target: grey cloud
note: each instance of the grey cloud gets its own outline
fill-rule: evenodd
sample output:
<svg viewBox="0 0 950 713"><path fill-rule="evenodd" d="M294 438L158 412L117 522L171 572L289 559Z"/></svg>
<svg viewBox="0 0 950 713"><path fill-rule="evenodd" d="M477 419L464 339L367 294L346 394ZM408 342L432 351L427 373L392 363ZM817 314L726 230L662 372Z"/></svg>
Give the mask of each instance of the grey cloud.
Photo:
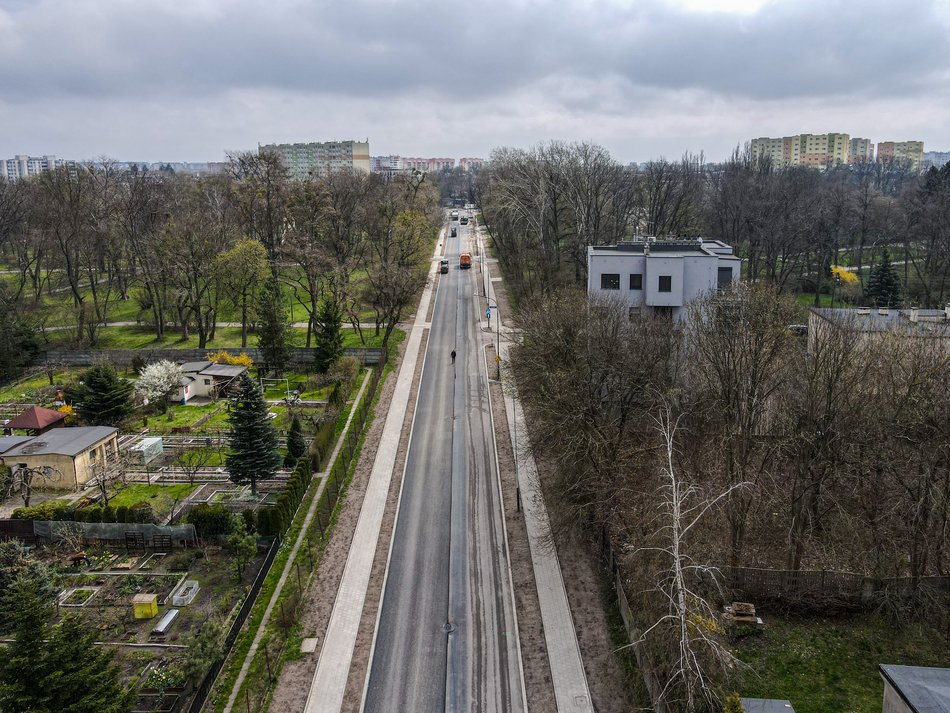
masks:
<svg viewBox="0 0 950 713"><path fill-rule="evenodd" d="M33 94L127 97L164 96L188 98L235 89L266 88L380 98L424 90L450 98L460 82L469 90L496 97L553 76L592 79L617 75L633 86L701 89L721 94L765 99L856 94L869 91L913 92L950 63L950 41L931 1L854 3L841 0L775 3L750 16L687 13L656 2L623 4L601 0L510 2L492 0L474 5L431 0L274 3L263 6L250 0L214 3L95 0L44 0L36 4L8 4L7 23L0 22L0 84L9 90Z"/></svg>

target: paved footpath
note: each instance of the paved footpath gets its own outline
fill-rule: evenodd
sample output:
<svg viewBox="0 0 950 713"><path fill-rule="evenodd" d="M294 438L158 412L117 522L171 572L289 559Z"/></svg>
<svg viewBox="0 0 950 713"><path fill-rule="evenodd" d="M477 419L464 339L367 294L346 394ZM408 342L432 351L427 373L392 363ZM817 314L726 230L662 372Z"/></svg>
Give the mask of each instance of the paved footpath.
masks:
<svg viewBox="0 0 950 713"><path fill-rule="evenodd" d="M536 584L558 713L594 711L583 662L559 562L539 481L537 467L531 451L524 415L512 378L508 378L505 390L505 407L516 458L516 467ZM487 264L483 261L484 283L489 299L495 304L494 284L487 271ZM508 363L510 336L506 327L501 329L506 338L500 342L500 352L504 364ZM492 318L499 319L497 312Z"/></svg>
<svg viewBox="0 0 950 713"><path fill-rule="evenodd" d="M411 389L430 303L442 240L440 235L439 247L433 258L429 282L424 291L406 342L406 347L354 534L305 708L306 713L338 713L341 709L379 536L406 413L410 403Z"/></svg>
<svg viewBox="0 0 950 713"><path fill-rule="evenodd" d="M320 480L312 499L301 528L273 592L229 696L223 713L230 713L234 708L241 688L258 649L268 623L284 586L290 575L291 569L307 534L310 525L316 512L320 497L326 485L328 475L342 448L358 406L365 394L372 373L370 369L366 374L354 401L341 436L340 436L328 462L326 470L320 474ZM318 474L313 474L316 479Z"/></svg>

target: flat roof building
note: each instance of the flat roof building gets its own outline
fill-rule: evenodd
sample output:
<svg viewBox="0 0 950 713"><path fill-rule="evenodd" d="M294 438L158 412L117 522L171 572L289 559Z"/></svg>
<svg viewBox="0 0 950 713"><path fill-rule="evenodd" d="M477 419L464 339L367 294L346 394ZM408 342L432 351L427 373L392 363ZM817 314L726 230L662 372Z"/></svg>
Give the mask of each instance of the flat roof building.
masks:
<svg viewBox="0 0 950 713"><path fill-rule="evenodd" d="M270 150L276 152L281 158L294 180L304 180L311 176L318 177L325 177L333 173L350 171L370 173L369 142L340 141L265 145L260 147L261 151Z"/></svg>
<svg viewBox="0 0 950 713"><path fill-rule="evenodd" d="M938 668L915 666L881 664L878 668L884 682L883 713L950 713L950 668Z"/></svg>
<svg viewBox="0 0 950 713"><path fill-rule="evenodd" d="M674 321L684 318L688 304L705 293L718 290L739 280L741 261L724 242L699 238L684 240L661 240L653 238L642 238L637 240L606 246L592 246L588 248L588 295L616 295L632 308L644 313L670 316Z"/></svg>

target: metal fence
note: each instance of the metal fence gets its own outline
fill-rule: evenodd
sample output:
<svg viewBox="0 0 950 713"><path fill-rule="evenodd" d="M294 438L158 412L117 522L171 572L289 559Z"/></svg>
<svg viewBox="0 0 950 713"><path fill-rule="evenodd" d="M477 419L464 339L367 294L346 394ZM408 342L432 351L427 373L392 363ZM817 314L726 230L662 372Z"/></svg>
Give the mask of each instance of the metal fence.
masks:
<svg viewBox="0 0 950 713"><path fill-rule="evenodd" d="M194 525L158 525L147 523L95 523L87 522L19 520L0 520L0 540L15 539L32 544L42 541L55 542L71 537L79 536L83 545L99 544L130 548L149 548L194 547L197 540Z"/></svg>

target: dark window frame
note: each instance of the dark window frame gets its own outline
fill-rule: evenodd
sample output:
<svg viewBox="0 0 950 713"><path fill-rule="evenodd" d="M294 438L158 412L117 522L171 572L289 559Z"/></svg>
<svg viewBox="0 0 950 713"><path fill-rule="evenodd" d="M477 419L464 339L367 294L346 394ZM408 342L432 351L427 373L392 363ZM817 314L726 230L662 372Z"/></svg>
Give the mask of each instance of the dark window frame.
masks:
<svg viewBox="0 0 950 713"><path fill-rule="evenodd" d="M603 290L620 290L620 273L601 273L601 283L600 288Z"/></svg>
<svg viewBox="0 0 950 713"><path fill-rule="evenodd" d="M643 273L631 273L629 276L629 290L643 290Z"/></svg>
<svg viewBox="0 0 950 713"><path fill-rule="evenodd" d="M663 293L672 293L672 275L658 275L658 292Z"/></svg>

